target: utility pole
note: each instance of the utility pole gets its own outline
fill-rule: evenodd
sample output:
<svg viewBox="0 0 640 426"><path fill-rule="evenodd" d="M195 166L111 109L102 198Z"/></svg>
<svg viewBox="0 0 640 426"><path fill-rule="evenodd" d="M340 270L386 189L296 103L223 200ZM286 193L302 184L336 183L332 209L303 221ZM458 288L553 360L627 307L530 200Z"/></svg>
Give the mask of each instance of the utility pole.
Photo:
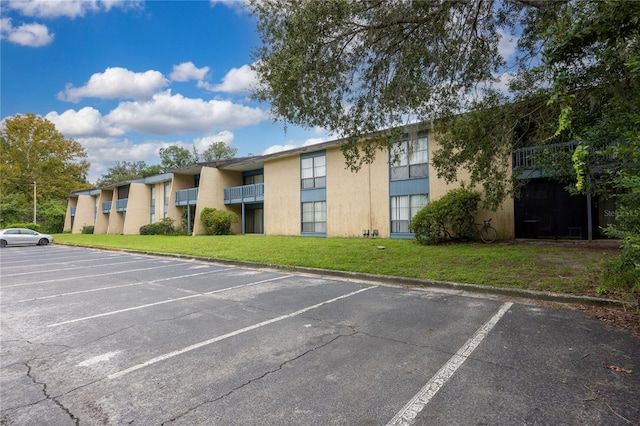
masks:
<svg viewBox="0 0 640 426"><path fill-rule="evenodd" d="M33 180L33 186L34 184L33 193L33 223L36 224L36 212L37 214L36 205L36 180Z"/></svg>

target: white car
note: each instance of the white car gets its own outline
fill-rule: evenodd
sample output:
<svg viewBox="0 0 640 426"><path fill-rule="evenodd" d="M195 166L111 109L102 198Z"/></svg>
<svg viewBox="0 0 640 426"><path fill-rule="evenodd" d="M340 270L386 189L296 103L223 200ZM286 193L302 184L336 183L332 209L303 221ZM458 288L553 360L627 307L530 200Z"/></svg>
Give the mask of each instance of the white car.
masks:
<svg viewBox="0 0 640 426"><path fill-rule="evenodd" d="M0 247L5 247L9 245L26 245L30 244L41 245L46 245L53 242L53 237L50 235L37 232L30 229L22 228L9 228L0 230Z"/></svg>

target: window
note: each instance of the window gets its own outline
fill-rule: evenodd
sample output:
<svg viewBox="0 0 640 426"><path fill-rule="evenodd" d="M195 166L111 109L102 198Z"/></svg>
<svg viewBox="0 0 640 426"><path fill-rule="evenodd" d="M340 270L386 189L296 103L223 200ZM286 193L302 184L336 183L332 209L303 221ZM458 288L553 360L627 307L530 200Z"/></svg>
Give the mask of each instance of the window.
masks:
<svg viewBox="0 0 640 426"><path fill-rule="evenodd" d="M168 181L164 182L164 191L163 214L163 218L166 218L168 211L169 202L170 196L170 183L171 182Z"/></svg>
<svg viewBox="0 0 640 426"><path fill-rule="evenodd" d="M397 196L391 197L391 233L410 233L409 226L410 221L428 202L428 196L424 194L417 195L413 195Z"/></svg>
<svg viewBox="0 0 640 426"><path fill-rule="evenodd" d="M307 189L322 188L326 187L326 157L323 151L322 153L316 153L315 155L301 158L301 189Z"/></svg>
<svg viewBox="0 0 640 426"><path fill-rule="evenodd" d="M326 201L318 201L314 202L308 202L302 203L302 233L326 233Z"/></svg>
<svg viewBox="0 0 640 426"><path fill-rule="evenodd" d="M404 136L402 142L398 145L394 146L390 151L390 180L403 180L428 177L428 140L426 131L422 131L417 133L417 139L413 140L409 139L408 135Z"/></svg>

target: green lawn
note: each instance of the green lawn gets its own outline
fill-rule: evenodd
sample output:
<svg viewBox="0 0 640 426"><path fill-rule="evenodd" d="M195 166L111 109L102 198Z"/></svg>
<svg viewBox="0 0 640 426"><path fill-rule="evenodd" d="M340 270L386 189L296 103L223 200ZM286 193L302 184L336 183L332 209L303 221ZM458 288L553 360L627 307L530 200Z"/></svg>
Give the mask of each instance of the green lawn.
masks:
<svg viewBox="0 0 640 426"><path fill-rule="evenodd" d="M161 236L57 234L54 240L59 243L188 255L208 258L254 262L282 267L296 266L424 279L557 292L581 295L595 295L603 261L616 255L617 251L609 247L580 244L561 246L542 244L497 243L491 244L453 244L437 246L421 246L412 241L402 240L285 237L256 235L206 236Z"/></svg>

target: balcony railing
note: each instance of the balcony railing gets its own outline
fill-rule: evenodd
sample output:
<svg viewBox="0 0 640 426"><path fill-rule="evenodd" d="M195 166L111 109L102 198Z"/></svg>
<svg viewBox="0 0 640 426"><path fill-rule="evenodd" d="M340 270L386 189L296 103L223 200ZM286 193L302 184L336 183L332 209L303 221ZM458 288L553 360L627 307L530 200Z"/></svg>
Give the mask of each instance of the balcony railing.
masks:
<svg viewBox="0 0 640 426"><path fill-rule="evenodd" d="M176 191L176 198L175 205L178 206L192 205L196 205L197 201L198 193L199 188L195 187L197 188L192 188L181 190Z"/></svg>
<svg viewBox="0 0 640 426"><path fill-rule="evenodd" d="M76 209L78 208L74 207L71 207L70 212L70 214L72 217L76 215Z"/></svg>
<svg viewBox="0 0 640 426"><path fill-rule="evenodd" d="M259 183L257 184L247 185L225 188L224 191L224 204L232 204L264 201L264 183Z"/></svg>
<svg viewBox="0 0 640 426"><path fill-rule="evenodd" d="M105 213L110 213L111 209L112 203L111 201L105 201L107 202L102 202L102 212Z"/></svg>
<svg viewBox="0 0 640 426"><path fill-rule="evenodd" d="M119 212L125 212L127 208L128 199L118 199L116 202L116 211Z"/></svg>
<svg viewBox="0 0 640 426"><path fill-rule="evenodd" d="M577 141L562 143L522 148L517 149L512 152L513 170L522 171L541 171L541 166L539 158L546 160L560 154L567 155L569 159L578 145ZM605 152L606 148L613 144L601 144L598 146L590 146L590 152L589 159L591 164L598 166L603 166L612 162L614 157L609 153Z"/></svg>

